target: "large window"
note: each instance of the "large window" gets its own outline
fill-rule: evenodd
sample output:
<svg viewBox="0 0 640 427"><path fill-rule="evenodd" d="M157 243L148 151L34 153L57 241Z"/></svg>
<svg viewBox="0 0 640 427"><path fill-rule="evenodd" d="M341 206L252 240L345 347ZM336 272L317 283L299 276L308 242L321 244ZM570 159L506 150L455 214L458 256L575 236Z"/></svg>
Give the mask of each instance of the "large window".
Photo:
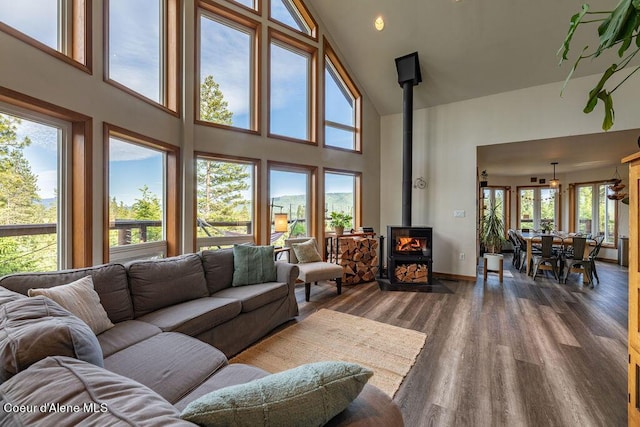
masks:
<svg viewBox="0 0 640 427"><path fill-rule="evenodd" d="M272 30L270 40L269 132L270 136L289 138L295 140L309 142L315 142L315 73L316 49L276 32Z"/></svg>
<svg viewBox="0 0 640 427"><path fill-rule="evenodd" d="M177 38L177 0L105 0L107 23L106 37L108 42L106 75L109 82L128 91L169 109L173 111L177 111L177 51L178 47Z"/></svg>
<svg viewBox="0 0 640 427"><path fill-rule="evenodd" d="M316 29L317 26L313 18L304 5L301 0L270 0L270 8L269 12L270 18L288 27L308 36L315 37Z"/></svg>
<svg viewBox="0 0 640 427"><path fill-rule="evenodd" d="M593 236L602 235L604 236L603 244L611 245L615 245L616 239L617 204L615 200L611 200L607 198L609 192L608 187L611 183L605 182L595 183L576 184L574 188L576 205L575 206L575 217L577 221L575 225L575 231L580 233L589 234Z"/></svg>
<svg viewBox="0 0 640 427"><path fill-rule="evenodd" d="M548 223L551 229L556 230L560 230L559 215L559 204L557 203L558 191L548 187L518 187L518 210L519 214L518 221L518 229L541 230L543 224Z"/></svg>
<svg viewBox="0 0 640 427"><path fill-rule="evenodd" d="M90 2L83 0L22 0L18 1L6 0L0 0L0 30L18 38L32 45L77 67L87 71L91 68L90 44L87 39L90 29L91 18L88 14L90 7Z"/></svg>
<svg viewBox="0 0 640 427"><path fill-rule="evenodd" d="M315 226L314 221L316 209L314 205L315 195L315 183L316 175L315 168L271 162L269 162L269 213L271 244L282 245L286 237L305 236L311 236L315 234ZM286 214L288 227L282 231L276 227L276 214Z"/></svg>
<svg viewBox="0 0 640 427"><path fill-rule="evenodd" d="M108 216L107 239L110 261L123 261L132 259L165 257L176 253L177 225L176 169L177 148L142 137L107 125L108 142L106 156L108 160Z"/></svg>
<svg viewBox="0 0 640 427"><path fill-rule="evenodd" d="M250 130L258 130L257 82L257 50L258 42L256 34L259 24L246 18L241 18L222 9L218 9L209 4L201 3L206 9L200 9L199 22L199 107L197 116L200 121Z"/></svg>
<svg viewBox="0 0 640 427"><path fill-rule="evenodd" d="M70 266L69 200L69 179L66 175L68 168L70 125L24 111L8 109L0 113L0 275L23 271L41 271L54 270Z"/></svg>
<svg viewBox="0 0 640 427"><path fill-rule="evenodd" d="M256 201L260 198L257 195L258 187L257 182L259 161L252 159L230 159L215 156L204 153L198 153L196 161L196 216L196 226L197 246L198 250L205 248L214 249L234 244L255 242L258 230Z"/></svg>
<svg viewBox="0 0 640 427"><path fill-rule="evenodd" d="M324 77L325 91L324 100L325 104L324 111L325 118L324 141L325 146L352 150L361 151L360 125L361 119L361 96L355 85L325 39L324 47L325 57L325 73Z"/></svg>
<svg viewBox="0 0 640 427"><path fill-rule="evenodd" d="M348 232L351 228L356 229L360 224L361 209L360 205L361 191L361 173L328 169L325 168L324 181L324 220L325 230L331 230L328 225L332 212L344 213L350 215L352 218L351 226L345 228Z"/></svg>

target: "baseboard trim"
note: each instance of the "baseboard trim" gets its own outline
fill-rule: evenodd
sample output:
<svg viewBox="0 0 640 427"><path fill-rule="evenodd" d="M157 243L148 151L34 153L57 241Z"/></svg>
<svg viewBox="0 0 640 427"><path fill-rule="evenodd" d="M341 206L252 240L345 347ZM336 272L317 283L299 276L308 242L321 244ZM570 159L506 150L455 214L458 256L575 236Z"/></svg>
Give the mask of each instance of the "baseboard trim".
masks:
<svg viewBox="0 0 640 427"><path fill-rule="evenodd" d="M470 281L475 282L476 280L476 276L471 276L459 275L447 273L443 273L433 272L433 277L448 280L453 280Z"/></svg>

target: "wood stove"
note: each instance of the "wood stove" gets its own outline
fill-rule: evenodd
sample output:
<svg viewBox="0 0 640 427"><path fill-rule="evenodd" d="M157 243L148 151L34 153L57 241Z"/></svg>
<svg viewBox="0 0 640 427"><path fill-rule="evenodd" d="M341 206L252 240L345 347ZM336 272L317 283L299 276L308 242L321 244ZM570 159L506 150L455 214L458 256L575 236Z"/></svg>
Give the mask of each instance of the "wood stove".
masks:
<svg viewBox="0 0 640 427"><path fill-rule="evenodd" d="M387 279L392 283L430 285L432 284L432 251L433 244L431 227L402 226L387 226Z"/></svg>

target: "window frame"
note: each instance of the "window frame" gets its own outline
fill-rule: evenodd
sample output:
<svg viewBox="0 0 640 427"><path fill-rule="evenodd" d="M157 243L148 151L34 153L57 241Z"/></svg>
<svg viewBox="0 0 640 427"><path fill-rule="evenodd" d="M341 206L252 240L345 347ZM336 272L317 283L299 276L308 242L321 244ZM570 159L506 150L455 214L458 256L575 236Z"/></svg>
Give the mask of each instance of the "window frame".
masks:
<svg viewBox="0 0 640 427"><path fill-rule="evenodd" d="M540 191L543 189L554 189L549 185L527 185L523 186L518 186L516 190L517 204L517 229L522 229L521 220L521 198L520 191L532 189L534 190L534 199L533 204L534 214L532 230L539 229L540 225L541 206ZM557 230L562 230L561 199L561 186L557 187L555 190L554 213L554 223Z"/></svg>
<svg viewBox="0 0 640 427"><path fill-rule="evenodd" d="M272 23L280 26L310 39L314 41L318 41L318 25L317 23L302 0L290 0L294 8L295 7L301 18L306 24L310 31L310 35L296 28L290 26L276 19L271 16L271 4L272 0L269 0L266 6L267 10L268 20ZM283 0L288 2L289 0Z"/></svg>
<svg viewBox="0 0 640 427"><path fill-rule="evenodd" d="M261 218L262 205L261 190L261 173L262 167L260 159L211 153L200 151L194 151L194 189L193 210L194 214L193 223L194 251L198 251L207 246L226 245L238 243L248 243L249 239L244 236L237 238L216 237L204 238L197 237L197 226L196 221L198 213L197 204L198 183L197 182L197 161L200 159L234 163L241 163L251 165L253 169L253 189L252 193L253 201L253 234L249 235L254 243L258 245L262 244L261 234L260 231L262 227Z"/></svg>
<svg viewBox="0 0 640 427"><path fill-rule="evenodd" d="M355 230L362 226L362 172L343 169L325 167L323 170L323 187L322 198L320 206L322 211L322 218L323 238L326 239L327 234L332 233L325 226L326 217L324 213L326 202L326 196L327 192L326 187L326 178L327 174L352 176L354 179L354 205L353 226Z"/></svg>
<svg viewBox="0 0 640 427"><path fill-rule="evenodd" d="M180 221L180 183L179 178L180 148L175 146L112 124L104 122L103 127L103 193L103 263L110 263L109 226L109 201L110 197L109 180L110 145L109 138L113 137L131 143L147 147L165 153L164 177L165 181L164 218L164 228L167 257L179 255ZM158 246L158 242L151 242L132 245L126 252L133 254L140 254L147 252L138 250L144 246L149 248Z"/></svg>
<svg viewBox="0 0 640 427"><path fill-rule="evenodd" d="M268 32L267 55L267 112L266 116L267 126L267 136L271 138L276 139L312 145L317 145L317 135L318 131L317 126L317 102L318 48L291 37L270 27ZM309 60L307 88L308 92L308 121L307 125L308 139L302 139L276 134L271 131L271 99L272 95L271 78L271 47L274 42L282 48L297 53L308 55Z"/></svg>
<svg viewBox="0 0 640 427"><path fill-rule="evenodd" d="M612 184L610 180L600 180L594 181L575 183L570 184L569 190L570 210L570 217L569 221L571 230L575 230L577 225L578 217L578 205L579 201L578 194L578 187L592 187L592 225L590 233L595 236L602 232L606 237L606 230L599 229L599 186L605 185L605 204L608 200L606 196L608 193L608 186ZM615 203L614 213L613 215L615 222L614 226L613 243L603 242L602 247L611 248L618 248L618 232L619 228L618 207L618 203ZM596 213L595 218L593 214Z"/></svg>
<svg viewBox="0 0 640 427"><path fill-rule="evenodd" d="M309 205L309 211L307 215L309 220L307 228L307 234L311 237L317 237L318 209L317 185L318 181L318 169L316 166L268 160L267 163L267 200L271 200L271 171L273 170L286 172L303 173L309 177L307 185L307 201ZM267 225L267 235L266 235L268 242L271 234L271 207L270 204L266 210L265 224Z"/></svg>
<svg viewBox="0 0 640 427"><path fill-rule="evenodd" d="M194 109L194 123L200 125L231 130L253 134L261 134L262 90L261 80L262 72L261 62L262 32L260 22L245 16L219 5L203 0L198 0L196 7L195 58ZM251 92L251 105L250 128L248 129L206 121L200 119L200 106L201 34L200 18L203 14L208 15L210 19L217 20L216 16L224 24L226 20L232 26L241 27L253 34L251 62L250 67L252 71L250 94Z"/></svg>
<svg viewBox="0 0 640 427"><path fill-rule="evenodd" d="M3 22L0 22L0 31L21 41L78 69L88 74L92 74L92 1L88 0L66 0L62 7L67 10L63 14L68 17L63 20L62 30L58 35L64 48L64 52L55 49L17 29Z"/></svg>
<svg viewBox="0 0 640 427"><path fill-rule="evenodd" d="M323 128L323 148L325 148L362 154L362 96L359 90L328 41L326 37L323 37L323 50L324 54L323 59L323 70L333 69L353 98L354 102L354 125L353 127L329 121L326 118L326 84L323 73L322 85L323 103L322 107L323 121L325 128ZM328 145L325 130L327 126L342 130L350 131L354 133L354 149L349 149Z"/></svg>
<svg viewBox="0 0 640 427"><path fill-rule="evenodd" d="M162 64L160 72L160 80L162 84L161 93L162 102L157 102L130 88L124 84L110 78L109 73L109 58L110 54L109 37L109 0L104 0L103 13L103 78L104 82L125 92L132 96L158 108L176 117L180 117L181 107L181 83L182 75L180 67L181 48L179 36L181 29L180 0L162 0L163 24L161 31L162 35L161 46L161 58Z"/></svg>
<svg viewBox="0 0 640 427"><path fill-rule="evenodd" d="M480 187L479 204L479 210L480 230L482 230L483 219L484 215L484 193L486 189L490 190L489 206L495 205L495 196L496 190L503 191L504 195L503 202L503 218L504 236L506 237L511 226L511 186L487 186L485 187Z"/></svg>
<svg viewBox="0 0 640 427"><path fill-rule="evenodd" d="M70 181L71 191L70 224L67 232L72 234L68 243L71 259L66 261L71 268L87 267L93 265L93 235L92 212L93 201L92 194L92 175L93 171L92 158L92 139L93 121L91 117L67 109L0 86L0 101L7 104L40 114L71 123L71 146L68 154L71 170L67 171Z"/></svg>

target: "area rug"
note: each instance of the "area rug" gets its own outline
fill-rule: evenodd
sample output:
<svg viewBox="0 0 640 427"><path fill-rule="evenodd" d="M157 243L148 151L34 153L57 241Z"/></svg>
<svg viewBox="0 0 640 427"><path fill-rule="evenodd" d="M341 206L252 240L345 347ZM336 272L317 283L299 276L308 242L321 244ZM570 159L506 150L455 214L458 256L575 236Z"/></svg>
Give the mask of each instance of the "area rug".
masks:
<svg viewBox="0 0 640 427"><path fill-rule="evenodd" d="M229 362L234 363L244 363L254 365L272 373L286 370L303 364L320 361L338 360L356 363L371 369L374 373L369 382L393 397L410 369L413 365L426 340L426 334L412 330L398 327L360 317L326 309L321 309L299 322L269 337L239 354Z"/></svg>

